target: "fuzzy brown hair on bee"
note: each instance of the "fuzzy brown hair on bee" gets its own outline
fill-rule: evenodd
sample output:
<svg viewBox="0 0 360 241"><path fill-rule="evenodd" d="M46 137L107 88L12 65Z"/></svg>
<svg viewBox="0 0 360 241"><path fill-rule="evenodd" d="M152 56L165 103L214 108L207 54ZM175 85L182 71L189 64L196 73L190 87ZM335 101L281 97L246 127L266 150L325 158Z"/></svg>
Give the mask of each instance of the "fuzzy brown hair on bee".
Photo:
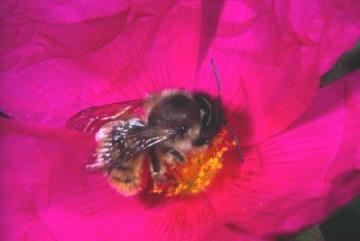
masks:
<svg viewBox="0 0 360 241"><path fill-rule="evenodd" d="M152 173L153 177L159 179L156 181L161 181L165 178L162 174L161 163L165 163L173 166L176 162L181 164L187 161L187 154L191 151L199 149L203 150L212 139L226 123L224 115L224 111L220 99L216 99L205 93L201 92L195 92L191 93L184 91L164 91L149 112L147 120L148 125L154 127L161 127L173 129L175 134L164 141L150 148L150 154Z"/></svg>
<svg viewBox="0 0 360 241"><path fill-rule="evenodd" d="M220 84L216 67L212 61L215 76L218 82L219 96L214 97L204 92L173 89L160 92L141 99L88 108L74 115L67 123L67 127L95 136L97 146L94 155L94 161L86 166L88 172L101 171L105 173L112 185L122 194L128 196L134 195L143 190L145 182L143 172L144 166L150 166L150 171L153 182L159 185L166 185L175 181L172 176L167 175L167 168L176 165L185 165L188 161L189 153L204 152L214 138L227 123L224 108L220 96ZM149 165L144 165L144 160L149 160Z"/></svg>
<svg viewBox="0 0 360 241"><path fill-rule="evenodd" d="M86 109L73 116L68 122L67 126L95 136L98 144L95 153L95 162L86 166L89 171L105 171L113 186L117 188L119 192L125 195L133 195L142 190L143 181L141 173L144 159L149 158L152 179L159 183L172 181L164 173L164 165L184 164L190 151L204 150L212 139L226 123L223 107L220 98L215 98L203 92L192 92L181 90L166 90L158 94L154 94L146 98L138 100L118 103Z"/></svg>

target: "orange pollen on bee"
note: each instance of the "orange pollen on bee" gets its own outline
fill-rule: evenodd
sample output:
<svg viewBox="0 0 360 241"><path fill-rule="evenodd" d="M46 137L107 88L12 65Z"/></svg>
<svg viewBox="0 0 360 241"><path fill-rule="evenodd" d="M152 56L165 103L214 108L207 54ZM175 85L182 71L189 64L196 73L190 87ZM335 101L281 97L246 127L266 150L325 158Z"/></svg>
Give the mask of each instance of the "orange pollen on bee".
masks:
<svg viewBox="0 0 360 241"><path fill-rule="evenodd" d="M171 166L167 166L166 174L175 181L170 184L165 186L154 182L151 193L160 194L167 196L174 196L182 194L195 194L204 191L210 184L218 172L223 167L222 158L225 152L232 146L234 146L234 142L227 140L228 132L226 129L222 129L213 139L206 150L190 152L187 156L187 160L185 164L175 164Z"/></svg>

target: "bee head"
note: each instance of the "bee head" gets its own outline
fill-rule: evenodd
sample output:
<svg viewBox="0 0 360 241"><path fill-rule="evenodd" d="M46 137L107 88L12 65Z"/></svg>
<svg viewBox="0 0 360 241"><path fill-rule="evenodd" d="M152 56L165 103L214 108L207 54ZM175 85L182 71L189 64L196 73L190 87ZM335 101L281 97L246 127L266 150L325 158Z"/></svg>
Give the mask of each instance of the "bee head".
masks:
<svg viewBox="0 0 360 241"><path fill-rule="evenodd" d="M227 124L225 117L225 113L223 105L221 100L219 97L215 98L203 92L195 92L193 96L195 101L200 109L200 119L201 126L199 136L193 143L194 145L199 146L204 145L210 142L213 137L220 131L223 126Z"/></svg>
<svg viewBox="0 0 360 241"><path fill-rule="evenodd" d="M174 94L168 95L159 100L157 104L153 107L149 114L148 119L148 125L153 126L162 126L167 128L171 128L177 131L178 136L182 136L197 126L199 126L200 120L200 113L199 108L196 102L190 97L186 94L182 92L179 92Z"/></svg>

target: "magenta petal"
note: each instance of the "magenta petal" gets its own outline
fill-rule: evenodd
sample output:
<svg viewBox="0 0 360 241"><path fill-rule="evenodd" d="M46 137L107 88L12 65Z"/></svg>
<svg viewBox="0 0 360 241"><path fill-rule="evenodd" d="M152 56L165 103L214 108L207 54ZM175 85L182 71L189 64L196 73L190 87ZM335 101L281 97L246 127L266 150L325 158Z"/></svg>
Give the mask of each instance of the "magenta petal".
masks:
<svg viewBox="0 0 360 241"><path fill-rule="evenodd" d="M217 34L202 65L199 83L200 87L216 94L216 87L214 77L209 65L210 59L215 59L222 82L222 93L224 101L229 110L234 113L230 120L236 128L240 140L244 145L258 142L277 133L285 128L300 115L301 115L310 103L319 85L319 76L327 70L343 52L351 48L359 37L360 30L356 27L356 23L344 13L336 8L322 1L276 1L272 3L266 3L259 1L228 1L225 5L217 29Z"/></svg>
<svg viewBox="0 0 360 241"><path fill-rule="evenodd" d="M171 88L201 89L216 95L216 84L209 62L212 57L216 60L222 82L222 93L225 104L231 115L230 120L233 124L243 145L255 143L281 131L302 113L311 100L317 88L319 76L333 63L335 58L354 43L359 33L355 16L344 12L318 1L306 1L299 4L285 1L272 4L227 1L222 9L222 4L213 5L213 9L220 13L219 24L203 19L201 2L170 2L102 3L91 2L82 13L81 0L61 5L39 1L35 4L24 3L15 9L10 3L4 4L6 11L1 31L6 43L2 47L2 67L1 86L5 94L0 98L1 108L17 119L59 125L63 124L67 117L85 107L141 97L151 92ZM206 23L217 31L202 31ZM67 10L69 14L68 20L63 16Z"/></svg>
<svg viewBox="0 0 360 241"><path fill-rule="evenodd" d="M119 7L110 15L102 15L89 19L85 18L78 22L62 23L54 23L50 20L39 21L29 17L30 13L17 12L21 10L9 7L3 17L0 33L4 40L0 50L1 89L3 93L0 98L0 109L16 119L41 123L63 125L67 118L76 112L89 106L142 97L149 92L138 92L133 82L137 77L140 68L142 70L143 55L152 43L162 17L171 5L165 2L150 6L146 3L140 3L125 7ZM25 8L31 12L35 8ZM41 7L36 9L42 12Z"/></svg>
<svg viewBox="0 0 360 241"><path fill-rule="evenodd" d="M280 233L292 232L304 226L320 221L336 207L360 192L359 142L354 142L354 137L359 139L359 117L356 113L359 105L359 83L354 81L358 75L354 76L346 82L338 82L321 91L305 115L283 133L263 143L245 150L245 164L241 167L237 155L226 159L224 163L225 167L206 193L191 197L173 198L152 197L147 195L133 198L125 198L119 195L109 186L101 175L85 174L83 167L93 145L92 141L85 136L61 129L51 129L25 125L10 121L1 120L1 150L4 157L1 172L1 193L4 193L2 216L6 222L1 222L1 230L7 230L6 237L24 237L63 240L112 240L120 236L124 240L156 240L160 238L178 240L218 240L224 237L228 240L256 240Z"/></svg>
<svg viewBox="0 0 360 241"><path fill-rule="evenodd" d="M44 0L22 1L18 1L6 0L1 3L1 9L5 12L14 12L17 16L21 15L34 20L46 22L69 23L74 22L78 22L94 18L113 14L119 11L130 7L129 2L124 0L118 1L105 0L100 2L95 0L90 0L85 2L80 0L73 0L62 2L50 0L51 1Z"/></svg>
<svg viewBox="0 0 360 241"><path fill-rule="evenodd" d="M359 127L360 85L358 72L347 79L321 90L307 112L285 131L261 144L251 147L245 151L245 162L239 171L235 164L227 168L227 184L218 187L214 193L209 192L213 197L212 202L216 205L214 210L228 210L231 214L223 221L229 232L234 232L240 235L254 234L263 237L294 232L303 227L320 222L339 206L347 202L360 193L360 131ZM236 207L226 208L234 202Z"/></svg>
<svg viewBox="0 0 360 241"><path fill-rule="evenodd" d="M126 199L117 194L107 183L103 177L98 174L90 175L84 172L84 165L88 159L94 144L89 137L63 129L52 129L26 125L0 119L2 141L0 146L3 157L1 162L0 185L1 192L4 196L1 201L2 205L1 214L1 228L7 240L48 240L84 240L102 240L112 237L111 228L117 223L122 236L127 235L129 230L125 227L128 223L120 220L123 218L128 220L130 224L136 223L136 212L141 212L143 205L139 205L131 199ZM132 210L132 216L128 214L128 210Z"/></svg>
<svg viewBox="0 0 360 241"><path fill-rule="evenodd" d="M216 84L209 62L211 58L215 59L222 82L222 96L231 116L231 121L244 145L267 140L244 150L245 164L241 167L237 156L229 156L224 163L225 167L206 193L194 197L156 198L145 195L133 198L124 198L111 189L102 176L85 174L83 168L94 144L88 137L66 130L32 126L10 121L0 120L2 163L0 174L1 204L1 230L6 230L4 239L55 240L146 240L239 240L255 240L281 233L292 232L322 219L338 206L360 192L359 108L360 104L358 73L319 92L306 114L280 134L268 139L288 126L306 109L315 94L319 77L334 61L337 56L353 44L359 33L357 16L350 7L336 8L342 2L333 0L334 6L322 1L303 1L299 3L279 1L272 5L250 0L232 7L230 0L224 7L216 33L209 46L205 59L199 64L201 21L201 2L160 3L144 2L129 6L125 3L91 3L85 11L81 1L63 5L41 2L7 7L0 33L7 37L1 48L1 79L0 109L19 120L58 125L62 125L71 114L85 107L141 97L151 92L171 88L200 89L216 95ZM78 5L82 11L75 11Z"/></svg>
<svg viewBox="0 0 360 241"><path fill-rule="evenodd" d="M359 126L360 122L360 85L359 83L360 71L344 77L344 90L345 96L344 108L346 112L343 125L343 134L341 143L337 148L336 153L321 179L325 182L322 189L326 191L325 195L318 196L316 200L305 200L298 205L300 208L294 211L292 215L285 220L279 228L280 230L285 229L293 230L296 227L303 226L307 222L312 219L313 223L321 221L327 213L333 212L335 208L348 202L355 196L360 194L360 130ZM316 213L312 210L318 210Z"/></svg>
<svg viewBox="0 0 360 241"><path fill-rule="evenodd" d="M1 227L7 240L19 240L23 239L40 240L116 240L120 237L124 240L158 240L162 238L166 240L176 240L183 236L187 240L202 240L216 222L216 215L209 207L206 195L201 195L197 197L166 199L148 196L131 198L123 197L110 187L102 175L84 173L84 165L89 156L93 144L89 137L62 129L55 129L26 125L15 122L0 119L0 133L2 137L1 150L3 156L1 164L0 189L3 194L1 214L2 220Z"/></svg>
<svg viewBox="0 0 360 241"><path fill-rule="evenodd" d="M334 175L338 172L351 172L355 169L360 168L360 130L359 126L360 122L360 86L359 82L360 78L360 72L358 71L347 75L344 79L346 84L344 89L345 95L345 103L346 115L344 123L344 134L341 146L339 146L337 154L335 157L335 161L329 167L327 176L331 176Z"/></svg>
<svg viewBox="0 0 360 241"><path fill-rule="evenodd" d="M1 145L2 159L1 157L0 188L3 195L1 199L1 233L6 237L1 240L56 240L52 234L51 228L42 217L42 211L54 203L54 197L63 195L67 190L70 192L74 190L70 184L70 182L81 184L81 180L77 180L75 175L79 176L82 169L76 168L81 164L76 161L84 161L88 157L89 147L93 143L88 138L78 134L63 130L49 130L45 128L40 128L32 126L27 126L0 119L0 125ZM54 184L59 187L56 191L54 188ZM77 184L78 189L85 189ZM61 175L61 180L55 179ZM55 180L56 184L50 180ZM69 168L64 171L65 167Z"/></svg>
<svg viewBox="0 0 360 241"><path fill-rule="evenodd" d="M360 6L357 1L358 0L330 0L330 4L335 8L336 8L345 15L347 15L347 18L357 25L357 27L360 28L360 17L359 19Z"/></svg>

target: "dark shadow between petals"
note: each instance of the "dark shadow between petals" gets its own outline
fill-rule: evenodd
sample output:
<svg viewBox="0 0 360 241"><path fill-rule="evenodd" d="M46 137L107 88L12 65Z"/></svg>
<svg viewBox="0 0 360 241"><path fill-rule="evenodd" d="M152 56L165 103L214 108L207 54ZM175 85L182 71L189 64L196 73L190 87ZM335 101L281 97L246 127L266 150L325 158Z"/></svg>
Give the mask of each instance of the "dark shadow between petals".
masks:
<svg viewBox="0 0 360 241"><path fill-rule="evenodd" d="M224 2L223 0L216 1L201 1L201 30L199 54L197 66L201 65L205 58L212 41L215 37L218 23L223 8Z"/></svg>
<svg viewBox="0 0 360 241"><path fill-rule="evenodd" d="M4 112L0 111L0 118L12 119L11 118L11 117Z"/></svg>

